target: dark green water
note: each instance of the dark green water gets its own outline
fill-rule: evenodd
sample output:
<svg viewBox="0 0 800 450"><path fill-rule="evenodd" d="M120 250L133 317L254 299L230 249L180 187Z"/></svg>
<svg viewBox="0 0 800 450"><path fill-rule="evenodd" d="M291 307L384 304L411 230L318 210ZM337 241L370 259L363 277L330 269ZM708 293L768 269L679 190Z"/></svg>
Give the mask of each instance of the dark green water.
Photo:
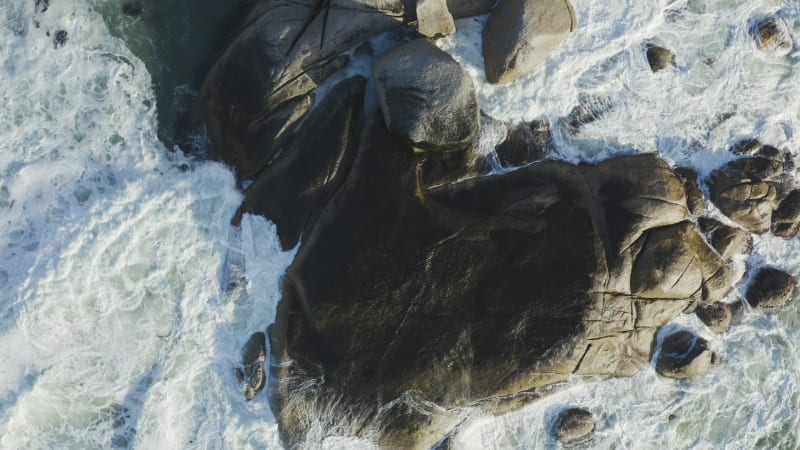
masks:
<svg viewBox="0 0 800 450"><path fill-rule="evenodd" d="M125 40L127 45L145 64L152 77L157 100L157 110L159 126L158 137L170 148L178 144L185 152L197 148L190 142L197 130L191 122L191 112L194 100L206 74L233 34L240 19L255 0L91 0L92 4L102 15L112 34Z"/></svg>

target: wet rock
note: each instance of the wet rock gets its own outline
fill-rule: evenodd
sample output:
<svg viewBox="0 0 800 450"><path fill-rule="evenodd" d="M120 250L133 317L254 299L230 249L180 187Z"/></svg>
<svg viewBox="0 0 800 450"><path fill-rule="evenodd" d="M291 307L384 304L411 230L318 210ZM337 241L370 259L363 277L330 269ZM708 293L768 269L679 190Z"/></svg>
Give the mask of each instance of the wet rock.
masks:
<svg viewBox="0 0 800 450"><path fill-rule="evenodd" d="M707 181L709 188L711 201L730 219L752 232L761 234L769 230L772 212L781 200L780 196L785 184L781 179L784 174L783 162L759 156L755 156L734 160L712 173Z"/></svg>
<svg viewBox="0 0 800 450"><path fill-rule="evenodd" d="M68 39L68 35L67 31L63 30L57 30L54 35L53 43L55 48L63 47L67 43Z"/></svg>
<svg viewBox="0 0 800 450"><path fill-rule="evenodd" d="M237 368L237 377L244 386L245 391L244 393L246 400L252 400L258 392L264 389L266 379L265 372L266 342L266 335L262 332L257 332L252 335L243 348L242 353L242 368Z"/></svg>
<svg viewBox="0 0 800 450"><path fill-rule="evenodd" d="M745 297L751 306L766 309L770 309L782 307L792 301L796 283L793 276L785 272L775 268L769 267L764 267L759 270L748 287L746 292Z"/></svg>
<svg viewBox="0 0 800 450"><path fill-rule="evenodd" d="M761 144L758 140L750 138L746 138L736 142L730 149L731 152L737 155L754 155L761 149Z"/></svg>
<svg viewBox="0 0 800 450"><path fill-rule="evenodd" d="M752 251L753 240L751 235L747 232L739 228L729 226L721 222L711 218L705 217L700 217L697 222L700 229L705 236L709 244L727 261L731 260L733 256L741 254L748 254Z"/></svg>
<svg viewBox="0 0 800 450"><path fill-rule="evenodd" d="M733 311L730 303L717 302L712 303L700 303L696 308L695 313L700 320L711 330L716 333L721 334L727 332L730 328L733 316Z"/></svg>
<svg viewBox="0 0 800 450"><path fill-rule="evenodd" d="M648 62L652 72L658 72L667 69L677 67L675 60L675 54L671 51L665 48L655 45L649 44L645 46L645 50Z"/></svg>
<svg viewBox="0 0 800 450"><path fill-rule="evenodd" d="M506 140L496 147L496 152L502 167L515 167L520 166L543 159L551 146L551 137L549 123L544 121L535 120L530 122L523 122L512 125L508 133Z"/></svg>
<svg viewBox="0 0 800 450"><path fill-rule="evenodd" d="M260 172L277 150L273 144L276 130L284 130L297 116L285 110L292 110L302 114L304 108L297 108L298 104L304 104L310 92L349 61L345 51L374 35L401 27L406 13L401 0L333 0L324 3L316 0L278 0L267 2L256 2L232 42L212 68L203 84L197 103L197 119L205 125L212 147L210 156L232 166L241 180ZM283 121L277 119L285 116L290 118Z"/></svg>
<svg viewBox="0 0 800 450"><path fill-rule="evenodd" d="M491 13L483 32L483 49L486 75L489 83L508 83L529 74L551 54L559 44L564 41L575 28L576 22L574 10L569 0L503 0Z"/></svg>
<svg viewBox="0 0 800 450"><path fill-rule="evenodd" d="M600 119L606 114L613 109L614 106L610 98L603 97L580 95L578 103L570 112L567 116L567 121L569 126L573 132L577 132L582 126L596 121Z"/></svg>
<svg viewBox="0 0 800 450"><path fill-rule="evenodd" d="M655 363L656 370L658 374L667 378L682 379L699 375L706 372L715 361L715 355L708 347L708 341L686 330L682 330L664 337Z"/></svg>
<svg viewBox="0 0 800 450"><path fill-rule="evenodd" d="M753 27L752 33L760 50L771 56L780 57L788 55L791 51L793 47L793 40L786 22L781 17L766 17L758 22Z"/></svg>
<svg viewBox="0 0 800 450"><path fill-rule="evenodd" d="M694 169L683 167L679 167L675 168L676 175L678 175L683 182L687 197L687 205L692 215L700 215L706 208L705 196L701 190L698 183L698 174Z"/></svg>
<svg viewBox="0 0 800 450"><path fill-rule="evenodd" d="M591 412L585 409L579 408L570 408L561 413L556 422L553 434L558 441L563 444L571 444L584 441L591 438L595 429L595 421Z"/></svg>
<svg viewBox="0 0 800 450"><path fill-rule="evenodd" d="M288 250L296 245L302 233L310 230L320 212L334 193L344 182L356 153L367 78L357 76L338 83L308 116L305 122L288 141L280 156L260 174L246 192L242 208L244 212L258 214L266 217L276 225L283 249Z"/></svg>
<svg viewBox="0 0 800 450"><path fill-rule="evenodd" d="M758 150L756 154L763 157L774 160L781 161L783 157L783 152L779 149L773 146L768 145L764 145Z"/></svg>
<svg viewBox="0 0 800 450"><path fill-rule="evenodd" d="M497 1L498 0L447 0L447 5L449 10L455 18L463 18L488 14Z"/></svg>
<svg viewBox="0 0 800 450"><path fill-rule="evenodd" d="M455 25L453 17L447 7L446 0L418 0L416 7L416 11L418 24L418 30L420 34L432 38L439 36L446 36L455 32Z"/></svg>
<svg viewBox="0 0 800 450"><path fill-rule="evenodd" d="M479 132L479 110L473 83L468 73L449 55L427 40L418 39L393 50L380 59L373 68L380 106L385 118L387 127L394 133L410 142L415 148L423 150L453 150L466 147L472 144Z"/></svg>
<svg viewBox="0 0 800 450"><path fill-rule="evenodd" d="M788 194L786 198L782 201L778 207L772 214L771 229L773 234L780 237L789 238L796 236L800 225L800 190L794 190Z"/></svg>

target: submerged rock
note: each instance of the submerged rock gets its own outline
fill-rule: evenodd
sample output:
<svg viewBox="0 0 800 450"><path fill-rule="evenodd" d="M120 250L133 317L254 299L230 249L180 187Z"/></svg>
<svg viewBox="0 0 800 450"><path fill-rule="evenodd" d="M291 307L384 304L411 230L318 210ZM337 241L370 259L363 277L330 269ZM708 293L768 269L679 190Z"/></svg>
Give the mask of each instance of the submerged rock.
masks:
<svg viewBox="0 0 800 450"><path fill-rule="evenodd" d="M472 79L452 57L427 40L418 39L393 50L380 59L373 69L380 106L385 118L387 127L394 133L410 142L415 148L423 150L453 150L470 146L478 135L480 122L479 109Z"/></svg>
<svg viewBox="0 0 800 450"><path fill-rule="evenodd" d="M790 53L793 47L793 40L786 22L782 18L772 16L764 19L755 24L752 32L757 44L758 48L767 54L778 57L786 56Z"/></svg>
<svg viewBox="0 0 800 450"><path fill-rule="evenodd" d="M561 444L571 444L584 441L591 438L595 429L595 421L591 412L585 409L579 408L570 408L561 413L558 418L555 425L554 432L555 437Z"/></svg>
<svg viewBox="0 0 800 450"><path fill-rule="evenodd" d="M675 60L675 54L671 51L665 48L655 45L649 44L645 46L645 50L648 62L652 72L658 72L667 69L677 67Z"/></svg>
<svg viewBox="0 0 800 450"><path fill-rule="evenodd" d="M428 37L446 36L455 32L455 25L453 17L448 9L447 4L445 0L417 0L416 11L419 33Z"/></svg>
<svg viewBox="0 0 800 450"><path fill-rule="evenodd" d="M682 379L699 375L706 372L715 361L715 355L708 347L708 341L686 330L682 330L664 337L655 363L656 371L663 377L677 379Z"/></svg>
<svg viewBox="0 0 800 450"><path fill-rule="evenodd" d="M785 272L775 268L769 267L764 267L759 270L748 287L746 292L745 297L751 306L766 309L770 309L782 307L786 305L792 301L796 283L793 276Z"/></svg>
<svg viewBox="0 0 800 450"><path fill-rule="evenodd" d="M491 13L483 31L482 37L486 76L490 83L508 83L529 74L550 55L553 51L576 28L576 20L574 10L569 0L502 0Z"/></svg>

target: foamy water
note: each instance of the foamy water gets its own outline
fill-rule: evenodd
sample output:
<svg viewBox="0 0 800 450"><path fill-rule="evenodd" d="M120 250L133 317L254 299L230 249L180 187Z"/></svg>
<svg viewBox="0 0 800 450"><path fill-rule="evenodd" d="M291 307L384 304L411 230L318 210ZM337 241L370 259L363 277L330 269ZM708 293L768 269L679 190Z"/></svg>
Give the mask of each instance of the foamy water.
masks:
<svg viewBox="0 0 800 450"><path fill-rule="evenodd" d="M103 20L85 0L53 0L47 13L35 14L32 0L0 0L0 343L0 447L12 449L91 448L177 449L182 448L279 448L277 429L263 393L246 403L232 371L250 334L265 329L274 317L279 279L294 255L281 250L270 222L246 215L239 230L228 224L241 198L231 173L219 164L195 161L165 147L156 138L155 106L150 77L141 61L108 32ZM656 150L673 162L693 165L706 174L731 157L725 150L735 138L746 135L794 151L800 122L800 74L796 51L783 59L761 55L746 31L751 18L776 11L786 19L795 37L800 36L798 4L772 1L697 1L657 2L574 0L579 28L534 75L500 88L485 83L480 52L481 18L458 21L458 34L439 43L466 66L476 81L483 109L500 119L551 119L559 155L572 160L593 160L617 153ZM459 448L555 448L546 431L556 412L568 404L586 407L594 412L599 426L593 446L604 448L798 448L800 353L797 348L800 317L797 304L772 315L748 310L742 322L723 337L712 336L693 316L678 321L706 336L724 361L707 375L683 382L661 379L648 367L633 378L589 383L576 379L568 388L514 414L466 425L457 438ZM769 237L757 238L754 256L738 262L739 269L769 263L799 274L800 243ZM574 135L561 118L585 95L612 99L615 108ZM641 49L643 42L654 42L676 51L679 69L652 75ZM369 443L329 438L324 447L345 449ZM56 30L67 31L67 44L56 49L53 40Z"/></svg>

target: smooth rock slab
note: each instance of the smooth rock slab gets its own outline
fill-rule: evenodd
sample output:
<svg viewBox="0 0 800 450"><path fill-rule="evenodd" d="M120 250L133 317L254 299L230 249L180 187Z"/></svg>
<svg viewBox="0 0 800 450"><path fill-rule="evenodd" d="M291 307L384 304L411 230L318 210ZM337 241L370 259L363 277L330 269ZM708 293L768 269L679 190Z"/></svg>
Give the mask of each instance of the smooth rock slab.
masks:
<svg viewBox="0 0 800 450"><path fill-rule="evenodd" d="M745 297L751 306L766 309L770 309L782 307L792 301L796 283L793 276L776 268L768 267L760 269L747 289Z"/></svg>
<svg viewBox="0 0 800 450"><path fill-rule="evenodd" d="M380 59L373 68L380 106L388 129L398 136L405 139L414 147L421 150L453 150L469 146L478 135L480 124L480 113L472 79L452 57L425 39L418 39L393 50Z"/></svg>
<svg viewBox="0 0 800 450"><path fill-rule="evenodd" d="M508 83L529 74L551 54L568 36L576 28L576 19L574 10L569 0L502 0L491 13L484 29L482 37L486 76L490 83Z"/></svg>

